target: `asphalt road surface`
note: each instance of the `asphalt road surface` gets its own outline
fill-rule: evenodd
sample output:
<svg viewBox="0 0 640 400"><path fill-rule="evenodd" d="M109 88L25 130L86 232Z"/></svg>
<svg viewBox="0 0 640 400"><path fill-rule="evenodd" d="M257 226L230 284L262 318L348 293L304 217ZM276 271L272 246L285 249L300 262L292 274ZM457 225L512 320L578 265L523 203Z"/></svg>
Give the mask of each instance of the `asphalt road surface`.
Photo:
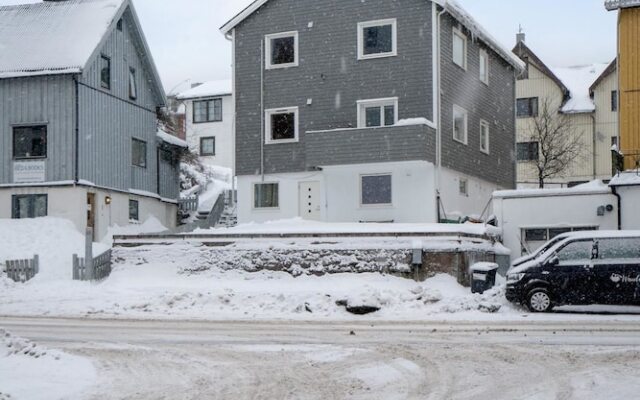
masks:
<svg viewBox="0 0 640 400"><path fill-rule="evenodd" d="M395 323L197 322L0 318L0 327L49 347L91 359L98 373L98 382L84 395L83 399L345 399L544 399L640 399L640 322L606 323L567 322L563 323Z"/></svg>

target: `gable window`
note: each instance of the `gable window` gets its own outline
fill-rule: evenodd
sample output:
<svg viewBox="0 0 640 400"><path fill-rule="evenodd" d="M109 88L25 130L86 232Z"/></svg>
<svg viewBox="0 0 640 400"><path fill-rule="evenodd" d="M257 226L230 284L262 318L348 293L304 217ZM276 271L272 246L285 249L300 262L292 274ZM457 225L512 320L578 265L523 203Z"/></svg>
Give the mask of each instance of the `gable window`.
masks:
<svg viewBox="0 0 640 400"><path fill-rule="evenodd" d="M265 118L266 128L265 126L266 140L266 144L275 143L289 143L298 141L298 126L299 122L298 113L298 107L266 110L265 113Z"/></svg>
<svg viewBox="0 0 640 400"><path fill-rule="evenodd" d="M611 111L613 112L617 112L618 110L618 92L619 91L615 90L611 92Z"/></svg>
<svg viewBox="0 0 640 400"><path fill-rule="evenodd" d="M383 99L361 100L357 102L358 106L358 127L362 128L367 127L372 127L391 126L396 124L398 117L398 98L387 98Z"/></svg>
<svg viewBox="0 0 640 400"><path fill-rule="evenodd" d="M13 155L14 159L22 159L45 158L47 157L47 127L43 125L36 126L14 127L13 130Z"/></svg>
<svg viewBox="0 0 640 400"><path fill-rule="evenodd" d="M387 19L358 23L358 59L364 59L397 56L397 19Z"/></svg>
<svg viewBox="0 0 640 400"><path fill-rule="evenodd" d="M537 161L539 158L539 151L538 142L522 142L517 144L517 157L518 161Z"/></svg>
<svg viewBox="0 0 640 400"><path fill-rule="evenodd" d="M132 101L137 99L137 93L136 74L136 70L130 66L129 71L129 97Z"/></svg>
<svg viewBox="0 0 640 400"><path fill-rule="evenodd" d="M254 209L273 209L279 207L279 183L258 183L254 185Z"/></svg>
<svg viewBox="0 0 640 400"><path fill-rule="evenodd" d="M468 180L463 178L460 178L459 181L459 194L462 196L467 196L469 195L468 188Z"/></svg>
<svg viewBox="0 0 640 400"><path fill-rule="evenodd" d="M196 123L219 122L222 121L222 99L217 99L194 101L193 104L193 122Z"/></svg>
<svg viewBox="0 0 640 400"><path fill-rule="evenodd" d="M101 55L100 62L100 73L101 87L105 89L110 90L111 86L111 59L105 55Z"/></svg>
<svg viewBox="0 0 640 400"><path fill-rule="evenodd" d="M486 50L480 50L479 61L479 80L488 85L489 83L489 56Z"/></svg>
<svg viewBox="0 0 640 400"><path fill-rule="evenodd" d="M361 205L365 206L370 205L392 205L392 174L379 174L377 175L365 175L361 176Z"/></svg>
<svg viewBox="0 0 640 400"><path fill-rule="evenodd" d="M265 55L266 68L271 69L291 67L295 67L299 65L298 46L298 31L266 35Z"/></svg>
<svg viewBox="0 0 640 400"><path fill-rule="evenodd" d="M132 221L139 221L139 202L136 200L129 199L129 220Z"/></svg>
<svg viewBox="0 0 640 400"><path fill-rule="evenodd" d="M467 68L467 37L459 30L454 28L453 33L453 62L457 65L466 70Z"/></svg>
<svg viewBox="0 0 640 400"><path fill-rule="evenodd" d="M122 32L123 30L123 20L121 17L118 21L116 26L118 31Z"/></svg>
<svg viewBox="0 0 640 400"><path fill-rule="evenodd" d="M200 155L203 156L215 156L215 137L204 137L200 138Z"/></svg>
<svg viewBox="0 0 640 400"><path fill-rule="evenodd" d="M485 153L489 155L490 133L490 129L489 124L487 121L481 120L480 125L480 150Z"/></svg>
<svg viewBox="0 0 640 400"><path fill-rule="evenodd" d="M453 138L454 140L467 145L468 135L468 114L466 110L454 104L453 109Z"/></svg>
<svg viewBox="0 0 640 400"><path fill-rule="evenodd" d="M532 98L525 98L517 99L517 118L523 118L538 117L538 100L537 96Z"/></svg>
<svg viewBox="0 0 640 400"><path fill-rule="evenodd" d="M12 195L12 219L38 218L47 216L48 208L48 196L45 194L32 194L28 195Z"/></svg>
<svg viewBox="0 0 640 400"><path fill-rule="evenodd" d="M132 165L144 168L146 168L147 164L147 146L146 142L138 139L133 138L132 141Z"/></svg>

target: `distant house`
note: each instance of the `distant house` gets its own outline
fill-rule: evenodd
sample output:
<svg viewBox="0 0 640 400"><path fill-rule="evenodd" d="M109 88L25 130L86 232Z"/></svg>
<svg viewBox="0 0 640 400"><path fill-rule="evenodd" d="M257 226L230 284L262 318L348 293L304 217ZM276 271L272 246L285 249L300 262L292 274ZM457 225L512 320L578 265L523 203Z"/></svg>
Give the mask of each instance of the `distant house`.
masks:
<svg viewBox="0 0 640 400"><path fill-rule="evenodd" d="M573 134L581 140L582 153L569 167L565 173L545 182L549 186L573 186L596 179L610 180L612 173L611 147L618 144L618 91L616 61L609 63L559 68L547 66L526 43L524 34L519 34L514 51L526 64L528 70L517 80L517 132L518 182L520 186L538 186L537 171L532 163L540 157L538 142L531 141L527 134L533 127L534 119L547 101L555 112L563 113L570 118Z"/></svg>
<svg viewBox="0 0 640 400"><path fill-rule="evenodd" d="M191 89L179 94L176 99L184 102L186 113L185 121L187 142L191 151L199 155L204 163L233 169L234 165L233 150L233 134L234 112L232 90L232 83L229 79L220 81L212 81L195 85Z"/></svg>
<svg viewBox="0 0 640 400"><path fill-rule="evenodd" d="M132 3L128 0L60 0L24 5L0 7L0 155L0 218L26 218L53 216L68 218L80 229L93 226L96 238L102 238L112 224L124 225L154 217L169 228L176 225L178 182L178 154L187 143L158 131L157 110L165 104L165 95Z"/></svg>
<svg viewBox="0 0 640 400"><path fill-rule="evenodd" d="M499 45L469 14L452 1L405 0L401 1L376 0L360 1L324 0L257 0L220 28L233 45L234 67L236 168L238 185L238 221L263 221L295 217L332 222L434 222L483 213L494 190L515 187L515 79L524 65L512 52Z"/></svg>

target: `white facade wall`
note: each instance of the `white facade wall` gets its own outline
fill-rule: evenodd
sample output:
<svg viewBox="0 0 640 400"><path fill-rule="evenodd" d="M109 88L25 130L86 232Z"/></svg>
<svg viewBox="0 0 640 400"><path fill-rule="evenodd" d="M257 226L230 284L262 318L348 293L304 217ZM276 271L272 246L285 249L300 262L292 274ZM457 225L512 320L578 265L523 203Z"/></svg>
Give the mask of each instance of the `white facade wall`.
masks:
<svg viewBox="0 0 640 400"><path fill-rule="evenodd" d="M607 188L597 192L579 194L575 193L568 193L564 195L549 195L501 197L494 197L493 204L494 212L498 219L498 226L502 229L503 241L504 245L512 251L512 260L523 255L521 242L525 239L521 237L523 229L542 228L560 228L594 226L601 230L617 230L617 212L618 208L617 199ZM605 212L605 216L597 216L597 210L599 206L613 205L613 212ZM529 251L534 251L537 247L533 246ZM544 243L534 243L539 246Z"/></svg>
<svg viewBox="0 0 640 400"><path fill-rule="evenodd" d="M634 185L632 186L622 186L616 187L616 191L620 195L621 201L621 228L624 230L640 230L640 185Z"/></svg>
<svg viewBox="0 0 640 400"><path fill-rule="evenodd" d="M492 214L492 196L494 191L505 189L500 187L495 184L451 170L443 168L441 172L441 188L440 192L442 207L447 215L441 215L442 218L452 219L456 219L461 216L482 216L487 217ZM460 193L460 180L466 180L467 184L467 195Z"/></svg>
<svg viewBox="0 0 640 400"><path fill-rule="evenodd" d="M186 114L185 122L186 132L186 139L189 145L189 149L200 156L200 139L207 137L215 137L215 156L208 156L200 157L202 161L206 164L224 167L230 169L234 169L233 127L234 115L233 95L219 96L185 100ZM194 123L193 116L193 102L196 101L216 99L222 98L222 121L217 122L199 123Z"/></svg>

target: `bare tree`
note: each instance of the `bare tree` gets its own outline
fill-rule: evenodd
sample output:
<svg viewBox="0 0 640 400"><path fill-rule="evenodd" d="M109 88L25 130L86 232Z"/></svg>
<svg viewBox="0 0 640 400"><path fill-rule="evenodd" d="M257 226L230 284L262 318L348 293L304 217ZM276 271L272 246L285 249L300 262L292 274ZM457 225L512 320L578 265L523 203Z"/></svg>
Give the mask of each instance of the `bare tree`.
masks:
<svg viewBox="0 0 640 400"><path fill-rule="evenodd" d="M538 158L533 160L536 170L540 188L544 188L546 180L562 175L569 167L573 163L583 158L583 144L580 135L574 132L572 121L568 115L559 112L549 99L545 99L539 107L537 115L532 118L532 122L526 134L528 141L538 143Z"/></svg>

